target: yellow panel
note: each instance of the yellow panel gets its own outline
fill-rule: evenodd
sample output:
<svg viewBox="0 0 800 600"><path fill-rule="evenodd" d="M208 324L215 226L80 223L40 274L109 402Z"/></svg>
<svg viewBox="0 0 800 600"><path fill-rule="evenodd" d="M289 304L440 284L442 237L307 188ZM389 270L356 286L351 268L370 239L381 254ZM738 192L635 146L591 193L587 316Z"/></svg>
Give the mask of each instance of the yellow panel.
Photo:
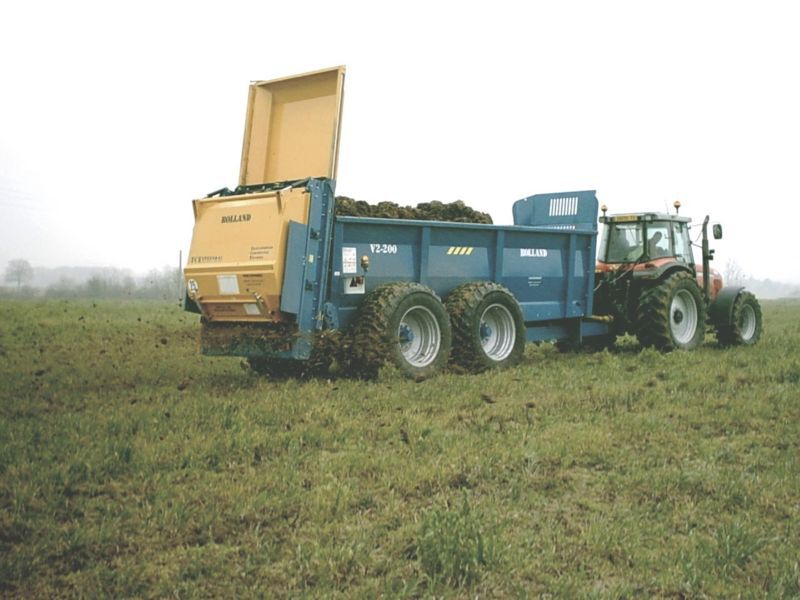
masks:
<svg viewBox="0 0 800 600"><path fill-rule="evenodd" d="M250 87L239 181L239 185L250 185L316 177L335 178L338 154L338 145L345 67L330 69L278 80L252 83Z"/></svg>
<svg viewBox="0 0 800 600"><path fill-rule="evenodd" d="M187 287L206 316L219 320L248 321L280 321L279 306L284 270L289 220L306 224L309 204L309 194L303 189L292 189L287 191L194 200L195 224L188 260L184 270Z"/></svg>

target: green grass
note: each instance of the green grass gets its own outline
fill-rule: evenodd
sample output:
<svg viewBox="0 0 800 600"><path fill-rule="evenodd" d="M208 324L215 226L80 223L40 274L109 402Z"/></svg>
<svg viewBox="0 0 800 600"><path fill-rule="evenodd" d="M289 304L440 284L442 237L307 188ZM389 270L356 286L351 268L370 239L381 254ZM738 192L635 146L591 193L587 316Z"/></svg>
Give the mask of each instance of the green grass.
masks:
<svg viewBox="0 0 800 600"><path fill-rule="evenodd" d="M0 314L0 596L347 597L529 597L800 597L800 302L764 302L765 334L757 348L718 348L711 336L698 352L659 354L625 340L614 353L559 355L550 345L529 346L523 364L511 371L470 376L448 374L415 384L386 372L379 381L265 381L242 368L241 360L200 357L197 318L165 303L1 302Z"/></svg>

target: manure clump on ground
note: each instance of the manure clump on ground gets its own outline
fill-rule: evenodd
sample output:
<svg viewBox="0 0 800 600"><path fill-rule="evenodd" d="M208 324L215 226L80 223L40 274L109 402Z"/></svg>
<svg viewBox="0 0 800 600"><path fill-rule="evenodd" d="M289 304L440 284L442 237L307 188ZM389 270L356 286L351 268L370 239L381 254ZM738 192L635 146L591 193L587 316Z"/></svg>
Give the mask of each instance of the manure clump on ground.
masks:
<svg viewBox="0 0 800 600"><path fill-rule="evenodd" d="M415 207L403 206L390 202L380 202L374 205L363 201L359 201L343 196L337 196L336 201L336 216L348 216L436 221L489 224L493 223L491 216L487 213L474 210L460 200L448 203L436 201L421 203Z"/></svg>

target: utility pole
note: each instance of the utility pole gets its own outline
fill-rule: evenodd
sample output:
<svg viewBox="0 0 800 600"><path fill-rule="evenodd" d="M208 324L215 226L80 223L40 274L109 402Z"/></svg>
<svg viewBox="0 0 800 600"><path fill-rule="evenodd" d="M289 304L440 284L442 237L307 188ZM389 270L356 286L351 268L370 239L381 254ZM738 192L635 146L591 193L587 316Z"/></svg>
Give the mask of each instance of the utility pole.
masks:
<svg viewBox="0 0 800 600"><path fill-rule="evenodd" d="M179 302L182 302L184 294L183 286L182 267L182 248L179 252L179 256L177 274L177 290L178 298Z"/></svg>

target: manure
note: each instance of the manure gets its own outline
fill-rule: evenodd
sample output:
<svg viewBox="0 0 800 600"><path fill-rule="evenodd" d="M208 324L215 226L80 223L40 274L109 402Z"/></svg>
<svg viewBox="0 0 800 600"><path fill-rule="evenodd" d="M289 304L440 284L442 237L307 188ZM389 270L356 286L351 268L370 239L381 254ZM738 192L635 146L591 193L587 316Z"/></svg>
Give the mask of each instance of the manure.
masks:
<svg viewBox="0 0 800 600"><path fill-rule="evenodd" d="M489 224L493 223L491 216L487 213L476 211L460 200L448 203L435 201L420 203L415 207L403 206L390 202L380 202L374 205L343 196L337 196L336 201L336 207L335 211L337 216L347 216L435 221Z"/></svg>

